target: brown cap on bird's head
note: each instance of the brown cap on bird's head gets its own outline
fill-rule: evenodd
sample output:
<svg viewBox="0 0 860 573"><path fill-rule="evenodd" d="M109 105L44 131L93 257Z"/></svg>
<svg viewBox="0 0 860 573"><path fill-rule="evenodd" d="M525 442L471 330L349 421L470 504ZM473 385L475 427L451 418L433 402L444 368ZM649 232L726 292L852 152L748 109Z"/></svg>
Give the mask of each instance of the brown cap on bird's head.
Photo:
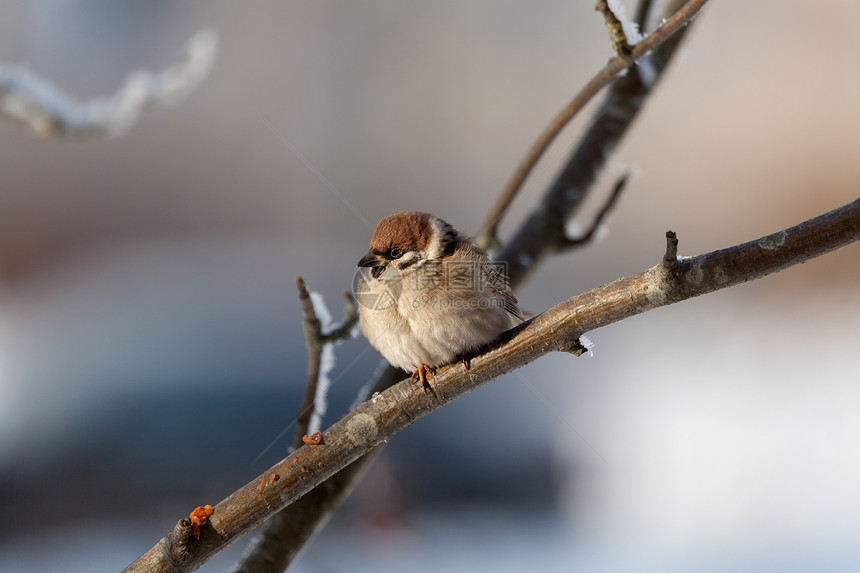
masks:
<svg viewBox="0 0 860 573"><path fill-rule="evenodd" d="M395 246L402 249L415 248L425 251L432 237L433 229L430 222L433 217L430 213L417 212L396 213L381 220L377 226L370 243L370 251L377 253L385 253Z"/></svg>

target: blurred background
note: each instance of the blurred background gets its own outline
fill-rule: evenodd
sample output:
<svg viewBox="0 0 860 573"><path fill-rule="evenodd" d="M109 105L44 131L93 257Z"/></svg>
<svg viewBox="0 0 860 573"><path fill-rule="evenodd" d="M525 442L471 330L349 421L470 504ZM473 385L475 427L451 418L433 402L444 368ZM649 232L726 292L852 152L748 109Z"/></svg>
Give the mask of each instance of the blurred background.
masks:
<svg viewBox="0 0 860 573"><path fill-rule="evenodd" d="M0 62L28 65L79 98L109 94L136 68L160 69L176 60L188 38L202 26L218 29L221 47L213 74L181 105L146 115L124 137L104 140L41 140L5 119L0 128L0 571L118 571L143 553L196 505L214 504L286 455L305 380L306 355L294 279L300 275L326 298L335 317L377 220L400 210L427 210L474 234L512 171L544 125L612 55L603 21L590 1L213 1L7 0L0 4ZM855 245L771 277L630 319L591 333L595 357L549 356L454 403L394 437L339 515L302 555L296 571L582 570L599 571L856 571L860 561L860 373L855 356L860 340L860 248ZM854 51L860 4L846 0L710 3L585 208L584 223L624 168L636 171L600 242L546 262L518 294L522 307L539 312L574 294L650 267L662 256L666 229L679 233L681 254L693 255L757 238L850 202L860 186L860 80ZM363 338L340 344L326 426L341 417L380 361ZM543 193L588 119L585 113L544 159L501 228L506 239ZM245 538L205 566L203 571L227 571L246 543Z"/></svg>

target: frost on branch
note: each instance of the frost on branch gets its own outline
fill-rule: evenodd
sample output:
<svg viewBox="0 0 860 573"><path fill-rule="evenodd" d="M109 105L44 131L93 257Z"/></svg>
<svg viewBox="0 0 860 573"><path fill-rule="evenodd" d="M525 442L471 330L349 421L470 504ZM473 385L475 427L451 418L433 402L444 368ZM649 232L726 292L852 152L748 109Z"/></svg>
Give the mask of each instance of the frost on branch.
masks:
<svg viewBox="0 0 860 573"><path fill-rule="evenodd" d="M629 20L626 15L624 5L618 0L607 0L608 7L612 12L620 24L622 28L628 44L633 46L640 42L643 38L642 34L640 33L639 26L636 22Z"/></svg>
<svg viewBox="0 0 860 573"><path fill-rule="evenodd" d="M330 376L335 364L335 358L333 344L324 344L322 348L319 373L314 401L314 408L307 433L311 434L321 429L322 419L325 415L327 410L327 397L332 382ZM310 290L309 295L323 332L332 332L334 324L331 314L321 294Z"/></svg>
<svg viewBox="0 0 860 573"><path fill-rule="evenodd" d="M116 136L125 133L144 111L176 104L201 83L213 66L217 48L217 34L211 30L201 30L192 37L181 60L158 73L140 70L131 74L117 92L110 96L84 101L77 100L47 80L36 75L25 67L0 66L0 115L5 115L21 123L37 134L44 136Z"/></svg>
<svg viewBox="0 0 860 573"><path fill-rule="evenodd" d="M625 57L630 55L632 47L641 41L643 37L640 32L638 24L630 20L626 16L624 7L619 0L599 0L596 6L596 10L600 11L603 15L607 26L614 49L619 56Z"/></svg>

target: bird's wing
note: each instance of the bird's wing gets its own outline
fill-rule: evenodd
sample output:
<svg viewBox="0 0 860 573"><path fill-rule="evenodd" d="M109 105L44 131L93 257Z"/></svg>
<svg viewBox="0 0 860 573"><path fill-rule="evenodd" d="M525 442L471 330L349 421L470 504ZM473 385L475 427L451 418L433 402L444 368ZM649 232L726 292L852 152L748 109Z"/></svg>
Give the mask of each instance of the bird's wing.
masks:
<svg viewBox="0 0 860 573"><path fill-rule="evenodd" d="M518 305L518 301L509 285L504 264L491 261L485 252L466 239L458 244L457 250L463 250L463 256L480 264L484 270L485 281L495 296L501 299L505 310L520 323L524 321L523 315Z"/></svg>

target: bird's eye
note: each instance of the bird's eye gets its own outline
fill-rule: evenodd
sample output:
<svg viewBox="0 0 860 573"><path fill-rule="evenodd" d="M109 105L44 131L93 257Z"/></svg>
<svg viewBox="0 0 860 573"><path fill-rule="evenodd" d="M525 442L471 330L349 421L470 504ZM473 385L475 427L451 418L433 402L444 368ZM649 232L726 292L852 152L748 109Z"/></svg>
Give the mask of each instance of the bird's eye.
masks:
<svg viewBox="0 0 860 573"><path fill-rule="evenodd" d="M396 259L402 257L403 253L402 249L395 247L389 250L389 257L392 259Z"/></svg>

